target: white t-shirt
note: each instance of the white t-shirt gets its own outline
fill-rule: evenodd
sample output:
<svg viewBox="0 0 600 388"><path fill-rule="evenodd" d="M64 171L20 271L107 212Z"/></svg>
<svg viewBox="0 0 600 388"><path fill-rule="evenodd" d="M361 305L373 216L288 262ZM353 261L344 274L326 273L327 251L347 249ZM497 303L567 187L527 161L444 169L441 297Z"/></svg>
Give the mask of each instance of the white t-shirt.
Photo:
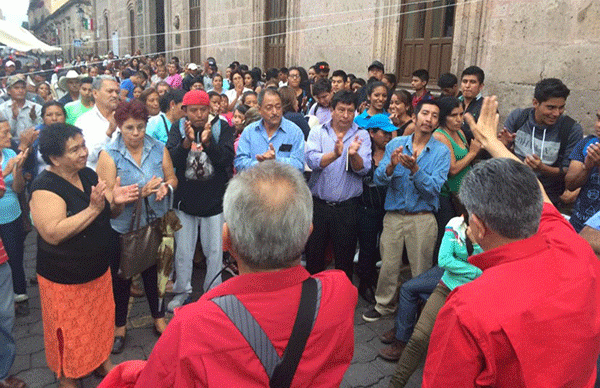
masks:
<svg viewBox="0 0 600 388"><path fill-rule="evenodd" d="M100 151L106 147L112 140L112 138L107 136L105 132L109 129L110 122L101 114L96 105L89 111L80 116L75 123L75 126L81 128L89 153L86 165L95 171L99 156Z"/></svg>

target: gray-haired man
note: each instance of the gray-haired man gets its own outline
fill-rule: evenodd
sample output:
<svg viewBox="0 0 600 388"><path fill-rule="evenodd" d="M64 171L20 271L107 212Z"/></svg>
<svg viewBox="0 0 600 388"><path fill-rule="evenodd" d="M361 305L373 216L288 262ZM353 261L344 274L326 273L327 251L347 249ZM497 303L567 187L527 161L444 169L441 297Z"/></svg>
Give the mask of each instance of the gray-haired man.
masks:
<svg viewBox="0 0 600 388"><path fill-rule="evenodd" d="M89 111L80 116L75 123L76 126L82 129L84 138L89 151L87 166L95 170L100 151L110 142L114 133L117 129L117 125L113 115L119 102L119 85L114 77L104 75L95 78L92 84L92 93L95 103L94 107Z"/></svg>
<svg viewBox="0 0 600 388"><path fill-rule="evenodd" d="M498 120L496 98L485 98L478 123L468 114L467 120L476 138L495 159L479 163L463 179L459 196L470 216L467 235L485 251L469 258L469 262L483 270L481 277L454 290L438 314L431 338L423 378L423 387L455 387L474 386L519 387L592 387L596 379L596 363L600 349L600 264L588 243L578 235L551 203L543 187L532 170L516 158L498 139L496 133Z"/></svg>
<svg viewBox="0 0 600 388"><path fill-rule="evenodd" d="M306 309L298 310L309 284L315 285L313 302L303 306L317 307L307 315L307 338L297 367L284 371L293 377L293 386L338 388L354 354L353 317L358 292L342 271L325 271L312 276L300 265L300 257L311 230L313 199L301 173L294 167L274 161L265 161L236 175L229 183L224 199L224 214L226 222L223 233L224 243L237 262L240 275L208 291L197 302L181 307L155 346L135 386L266 387L280 365L286 365L286 354L298 349L290 338L296 335L297 316L305 315ZM130 367L126 364L113 370L100 387L109 387L113 381L126 378L121 372Z"/></svg>

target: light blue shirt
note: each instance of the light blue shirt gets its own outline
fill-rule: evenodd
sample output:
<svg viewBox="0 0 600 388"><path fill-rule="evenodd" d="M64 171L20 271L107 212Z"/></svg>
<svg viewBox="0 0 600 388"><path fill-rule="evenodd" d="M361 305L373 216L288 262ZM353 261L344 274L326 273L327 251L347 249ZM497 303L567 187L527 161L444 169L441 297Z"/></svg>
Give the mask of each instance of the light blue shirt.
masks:
<svg viewBox="0 0 600 388"><path fill-rule="evenodd" d="M337 140L337 136L329 121L324 125L313 128L310 132L306 146L305 156L307 165L313 170L309 184L311 192L314 196L326 201L341 202L361 195L363 191L363 181L362 177L370 171L372 160L370 135L366 130L360 129L354 122L343 138L344 147L341 156L324 168L320 167L323 155L334 151ZM360 138L362 142L358 152L363 161L363 168L357 171L353 170L348 154L348 149L356 136Z"/></svg>
<svg viewBox="0 0 600 388"><path fill-rule="evenodd" d="M242 133L238 145L237 153L234 162L234 167L239 172L258 163L256 156L265 153L269 148L269 144L273 144L275 151L275 159L281 162L289 164L301 171L304 171L304 147L305 145L303 132L296 124L282 117L280 125L271 138L268 138L262 119L246 127Z"/></svg>
<svg viewBox="0 0 600 388"><path fill-rule="evenodd" d="M403 145L403 154L413 155L413 140L414 134L408 136L396 137L387 144L385 154L374 174L374 180L377 185L388 186L384 207L386 211L404 211L412 213L423 212L436 212L439 207L439 197L441 189L447 179L450 166L450 151L444 144L438 141L432 136L418 157L417 162L419 169L414 175L400 163L395 167L392 176L387 176L386 168L390 162L393 151Z"/></svg>
<svg viewBox="0 0 600 388"><path fill-rule="evenodd" d="M0 224L7 224L17 219L21 215L21 211L17 194L13 191L12 186L14 178L12 173L4 178L6 189L5 195L0 198ZM1 151L3 156L2 165L2 172L6 169L9 160L16 157L16 153L10 148L5 148Z"/></svg>
<svg viewBox="0 0 600 388"><path fill-rule="evenodd" d="M158 141L146 135L144 139L144 144L142 154L141 165L138 165L129 152L123 140L121 133L118 133L115 141L109 144L105 150L114 161L117 171L117 176L121 178L121 186L125 186L137 183L140 191L147 182L151 180L153 176L164 178L163 168L162 165L165 145ZM132 214L136 203L126 204L123 211L117 218L111 220L111 225L114 230L122 234L129 231ZM166 213L168 202L166 198L157 203L155 194L148 197L150 207L151 207L159 218ZM142 214L140 226L146 226L146 212L144 203L142 203Z"/></svg>
<svg viewBox="0 0 600 388"><path fill-rule="evenodd" d="M146 135L160 141L164 144L166 144L168 137L172 124L168 119L165 113L161 112L159 114L150 118L147 124L146 131ZM167 126L165 129L165 123L166 122Z"/></svg>
<svg viewBox="0 0 600 388"><path fill-rule="evenodd" d="M590 218L585 222L585 226L588 226L596 230L600 230L600 211Z"/></svg>

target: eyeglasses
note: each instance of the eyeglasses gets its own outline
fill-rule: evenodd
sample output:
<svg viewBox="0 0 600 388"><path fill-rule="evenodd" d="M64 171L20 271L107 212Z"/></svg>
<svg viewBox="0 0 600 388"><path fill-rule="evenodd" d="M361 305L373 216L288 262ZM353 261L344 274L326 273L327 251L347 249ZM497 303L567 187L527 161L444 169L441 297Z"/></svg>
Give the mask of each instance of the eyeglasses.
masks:
<svg viewBox="0 0 600 388"><path fill-rule="evenodd" d="M292 78L300 78L300 75L296 74L291 75L291 74L287 77Z"/></svg>

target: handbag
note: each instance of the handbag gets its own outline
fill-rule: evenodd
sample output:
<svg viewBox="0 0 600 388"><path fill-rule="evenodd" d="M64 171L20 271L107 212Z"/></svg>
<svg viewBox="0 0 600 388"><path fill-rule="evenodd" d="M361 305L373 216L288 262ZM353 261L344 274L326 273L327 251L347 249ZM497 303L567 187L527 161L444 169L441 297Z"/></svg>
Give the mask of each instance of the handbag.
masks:
<svg viewBox="0 0 600 388"><path fill-rule="evenodd" d="M162 239L162 234L160 226L161 219L157 217L155 212L150 208L148 199L144 198L147 225L140 228L142 208L142 199L140 198L137 202L132 214L129 231L120 236L121 257L118 275L126 279L142 272L156 264L158 255L158 249Z"/></svg>

